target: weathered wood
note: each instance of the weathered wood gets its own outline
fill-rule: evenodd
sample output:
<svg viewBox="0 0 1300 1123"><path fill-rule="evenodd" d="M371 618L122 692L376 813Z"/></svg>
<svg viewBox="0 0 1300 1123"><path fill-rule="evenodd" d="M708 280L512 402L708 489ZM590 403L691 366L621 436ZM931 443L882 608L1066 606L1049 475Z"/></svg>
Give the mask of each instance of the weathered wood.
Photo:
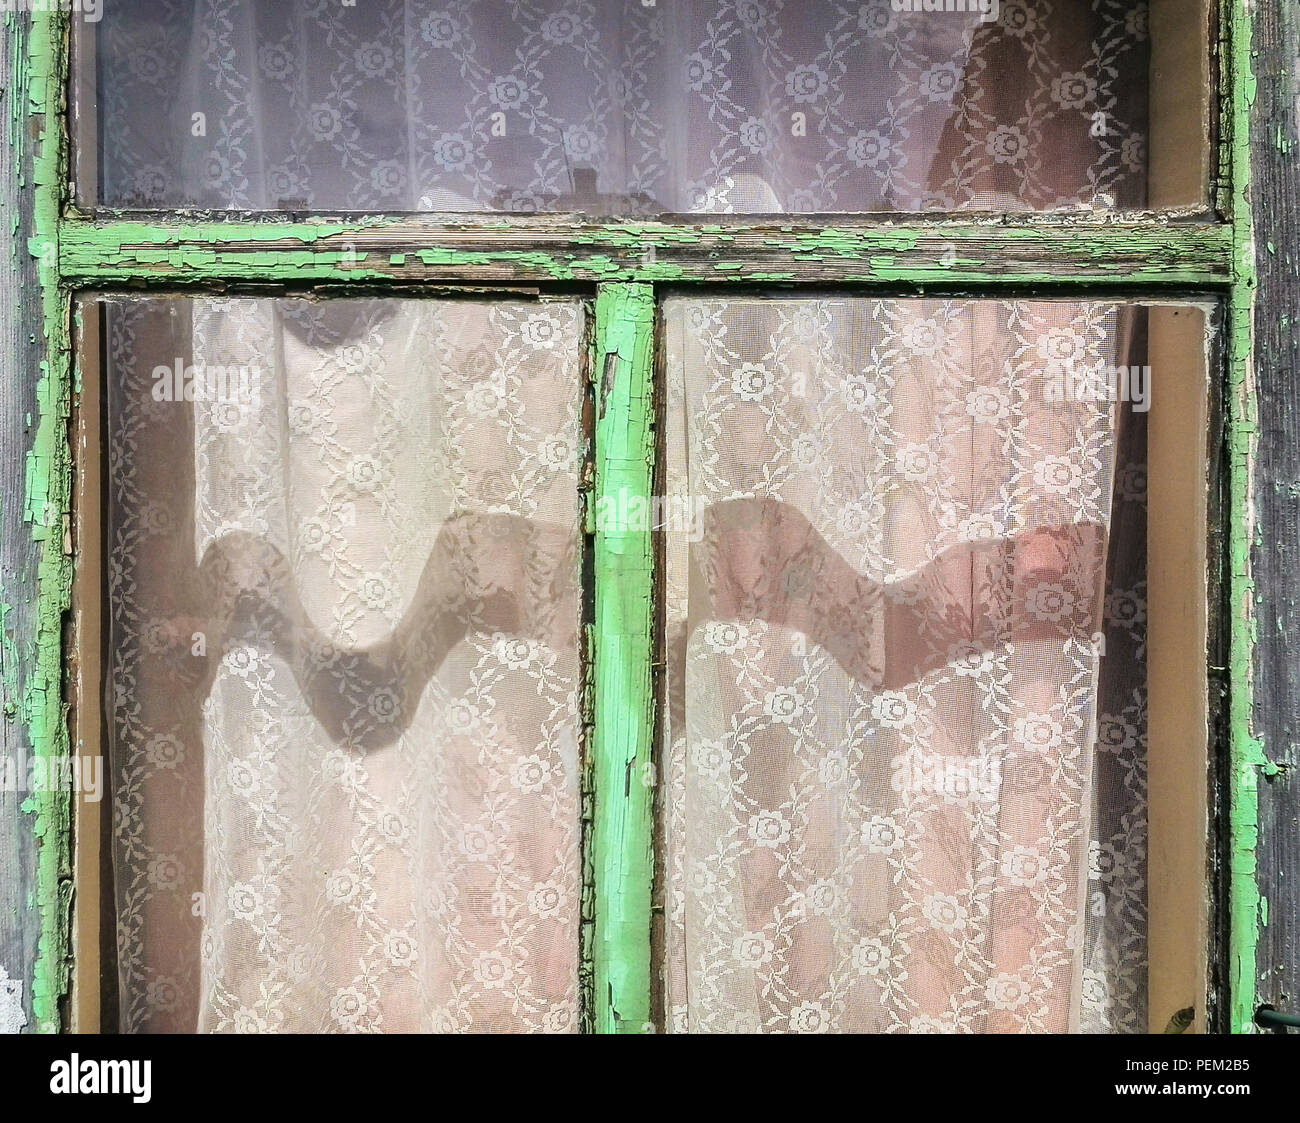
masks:
<svg viewBox="0 0 1300 1123"><path fill-rule="evenodd" d="M1256 965L1258 1003L1300 1014L1300 585L1300 313L1300 83L1300 13L1293 0L1261 0L1254 15L1253 67L1257 83L1251 126L1252 201L1258 285L1254 319L1258 439L1253 481L1257 528L1252 556L1257 634L1255 657L1255 730L1267 761L1258 790L1257 874L1261 897Z"/></svg>
<svg viewBox="0 0 1300 1123"><path fill-rule="evenodd" d="M591 282L746 283L935 287L965 285L1030 287L1037 291L1082 285L1188 289L1222 287L1231 280L1230 230L1217 224L1149 219L1102 220L1064 217L974 221L845 219L827 228L814 219L744 223L584 222L560 217L486 218L476 222L385 218L300 223L70 220L62 225L60 264L65 281L90 286L215 286L237 282L284 286L569 281Z"/></svg>
<svg viewBox="0 0 1300 1123"><path fill-rule="evenodd" d="M1221 165L1220 204L1231 231L1233 281L1227 304L1223 403L1225 450L1222 474L1225 554L1221 626L1227 637L1227 730L1216 756L1215 814L1215 860L1210 869L1219 921L1212 971L1211 1009L1219 1011L1214 1025L1239 1034L1253 1030L1259 901L1256 867L1259 780L1263 758L1252 724L1253 659L1255 640L1250 552L1253 535L1251 484L1258 406L1254 391L1251 319L1256 280L1248 187L1250 164L1250 108L1255 94L1251 67L1251 23L1254 0L1221 0L1219 71Z"/></svg>
<svg viewBox="0 0 1300 1123"><path fill-rule="evenodd" d="M25 490L21 459L8 454L0 460L0 610L3 635L0 639L0 690L4 712L0 725L0 764L17 781L22 781L30 746L18 715L26 677L19 653L31 644L36 553L22 520ZM26 793L18 790L0 790L0 1033L32 1028L31 975L39 934L39 917L29 903L35 891L35 844L30 817L20 809ZM15 237L9 241L5 273L19 283L0 286L0 446L9 451L26 445L26 418L34 409L32 372L37 360L29 335L40 314L32 268ZM0 210L7 224L23 229L30 220L30 202L17 171L21 155L13 128L0 129ZM25 119L25 107L15 105L14 42L18 27L7 20L0 27L0 86L3 90L6 122Z"/></svg>
<svg viewBox="0 0 1300 1123"><path fill-rule="evenodd" d="M70 885L59 873L64 870L68 840L65 797L30 789L32 762L40 751L58 747L44 738L49 714L58 712L62 699L48 696L49 676L59 670L39 653L58 641L60 615L41 599L42 579L48 577L52 538L62 554L62 514L41 501L34 508L35 481L48 481L52 475L36 450L37 434L50 419L45 405L47 291L40 282L53 278L57 264L52 244L41 258L40 131L33 110L47 92L43 75L27 64L34 22L29 14L11 12L0 24L0 83L6 126L0 130L0 213L10 234L4 284L0 286L0 484L0 724L0 912L0 968L8 976L0 985L0 1031L56 1029L66 957L62 928Z"/></svg>

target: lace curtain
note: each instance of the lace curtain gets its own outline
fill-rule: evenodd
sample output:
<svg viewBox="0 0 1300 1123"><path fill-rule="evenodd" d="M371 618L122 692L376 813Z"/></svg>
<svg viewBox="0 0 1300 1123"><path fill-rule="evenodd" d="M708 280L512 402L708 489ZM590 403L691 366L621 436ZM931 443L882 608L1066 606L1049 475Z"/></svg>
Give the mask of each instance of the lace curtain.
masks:
<svg viewBox="0 0 1300 1123"><path fill-rule="evenodd" d="M397 0L134 0L107 6L97 36L100 106L99 201L113 207L435 211L573 211L608 214L1142 207L1146 195L1147 5L1141 0L1000 0L991 22L976 12L897 12L891 0L614 0L465 0L455 3Z"/></svg>
<svg viewBox="0 0 1300 1123"><path fill-rule="evenodd" d="M668 1011L676 1031L886 1032L1145 1031L1144 477L1142 428L1110 401L1051 400L1048 385L1065 371L1104 371L1141 353L1142 313L1112 305L1038 302L680 297L666 303L668 511L678 514L666 543L667 746L665 816Z"/></svg>
<svg viewBox="0 0 1300 1123"><path fill-rule="evenodd" d="M578 730L580 355L586 330L581 302L230 299L107 301L110 486L107 527L111 608L108 667L121 1027L128 1031L291 1031L574 1030L577 1025L578 904L580 893Z"/></svg>

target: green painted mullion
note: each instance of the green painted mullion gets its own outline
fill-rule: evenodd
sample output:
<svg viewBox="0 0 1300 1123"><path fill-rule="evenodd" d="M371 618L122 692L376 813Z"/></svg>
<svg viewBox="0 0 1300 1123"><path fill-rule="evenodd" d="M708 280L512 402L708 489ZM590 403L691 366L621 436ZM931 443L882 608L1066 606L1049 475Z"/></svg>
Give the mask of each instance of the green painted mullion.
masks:
<svg viewBox="0 0 1300 1123"><path fill-rule="evenodd" d="M1262 905L1257 878L1258 775L1270 767L1262 743L1253 733L1253 674L1256 640L1251 552L1255 535L1252 496L1258 420L1253 371L1253 315L1257 279L1250 193L1250 116L1256 84L1251 66L1252 0L1223 0L1222 13L1224 127L1233 241L1233 283L1229 297L1227 414L1228 472L1229 713L1228 870L1228 1020L1231 1033L1253 1033L1256 1002L1257 947Z"/></svg>
<svg viewBox="0 0 1300 1123"><path fill-rule="evenodd" d="M38 410L31 445L27 452L24 518L40 551L37 578L37 627L34 650L22 654L28 662L20 712L36 759L66 756L70 748L63 689L64 663L63 624L71 599L73 563L66 537L70 519L72 466L67 428L72 398L69 294L61 284L58 248L67 164L65 101L67 15L53 6L27 14L25 57L22 53L23 16L11 13L19 46L18 72L24 85L12 95L13 126L32 139L33 199L32 228L26 232L28 252L38 261L45 352L37 389ZM40 790L32 792L23 806L35 815L34 832L39 841L36 883L40 933L32 983L32 1004L38 1032L57 1032L60 1028L60 1004L67 991L70 973L72 802L68 792Z"/></svg>
<svg viewBox="0 0 1300 1123"><path fill-rule="evenodd" d="M652 346L655 305L651 286L638 284L601 285L597 295L594 382L596 410L594 536L595 591L592 762L593 822L590 841L594 912L591 946L593 1024L597 1033L639 1033L648 1031L651 1016L650 969L654 767L652 758L655 724L653 676L654 624L654 551L649 514L655 456Z"/></svg>

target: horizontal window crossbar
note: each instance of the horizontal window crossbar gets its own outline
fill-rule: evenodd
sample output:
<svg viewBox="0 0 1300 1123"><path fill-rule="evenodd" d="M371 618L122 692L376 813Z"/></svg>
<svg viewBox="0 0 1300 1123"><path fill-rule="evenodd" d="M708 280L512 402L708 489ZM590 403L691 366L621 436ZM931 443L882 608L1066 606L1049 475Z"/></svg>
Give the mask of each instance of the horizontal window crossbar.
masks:
<svg viewBox="0 0 1300 1123"><path fill-rule="evenodd" d="M1020 222L886 221L826 227L785 220L740 224L598 223L530 217L449 224L402 217L270 224L253 221L177 222L69 219L60 224L59 264L63 283L79 287L114 286L208 287L234 283L299 285L578 282L726 283L905 286L970 284L1075 289L1092 286L1193 289L1225 287L1232 281L1232 228L1215 223L1026 221Z"/></svg>

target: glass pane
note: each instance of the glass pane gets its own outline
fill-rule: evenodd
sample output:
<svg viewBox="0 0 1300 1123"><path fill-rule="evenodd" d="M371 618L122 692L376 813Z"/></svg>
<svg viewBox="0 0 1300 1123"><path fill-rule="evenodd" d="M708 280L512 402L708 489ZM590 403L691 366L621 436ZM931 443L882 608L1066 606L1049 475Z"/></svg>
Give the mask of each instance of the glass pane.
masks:
<svg viewBox="0 0 1300 1123"><path fill-rule="evenodd" d="M576 212L596 215L1124 208L1193 204L1205 195L1194 150L1208 135L1201 118L1208 36L1201 8L1181 4L1179 21L1164 19L1153 50L1147 4L1100 0L970 0L920 12L900 0L803 3L757 0L472 1L443 7L410 0L372 0L354 5L305 0L136 0L106 7L79 73L97 76L98 169L79 159L83 201L116 207L293 210ZM1178 137L1177 176L1192 168L1190 198L1148 183L1147 142L1154 129ZM1174 94L1167 117L1187 118L1187 130L1154 120L1148 89Z"/></svg>
<svg viewBox="0 0 1300 1123"><path fill-rule="evenodd" d="M666 733L667 1007L676 1030L916 1032L1147 1031L1147 428L1153 389L1147 309L1117 304L833 298L726 299L682 297L666 303ZM1205 643L1181 642L1196 681L1204 682ZM1194 835L1180 859L1205 869Z"/></svg>
<svg viewBox="0 0 1300 1123"><path fill-rule="evenodd" d="M568 1031L576 1029L580 861L578 743L581 409L586 313L582 302L240 299L109 299L99 303L107 364L107 707L115 806L114 847L122 1030L129 1031Z"/></svg>

